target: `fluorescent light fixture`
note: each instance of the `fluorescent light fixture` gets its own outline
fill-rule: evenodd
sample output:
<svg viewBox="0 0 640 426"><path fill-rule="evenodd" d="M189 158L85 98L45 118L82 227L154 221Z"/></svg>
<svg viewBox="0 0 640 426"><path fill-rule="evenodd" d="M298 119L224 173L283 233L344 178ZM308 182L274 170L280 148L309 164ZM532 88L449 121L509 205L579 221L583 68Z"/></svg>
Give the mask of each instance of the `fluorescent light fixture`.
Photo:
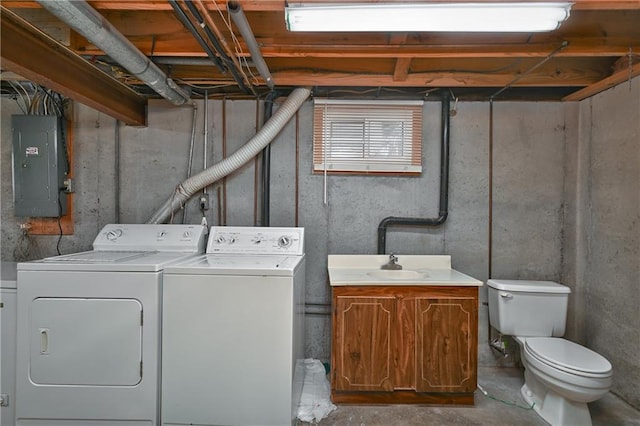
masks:
<svg viewBox="0 0 640 426"><path fill-rule="evenodd" d="M405 4L363 3L353 4L338 3L324 4L314 3L286 6L285 15L287 29L291 31L326 32L374 32L378 31L393 32L541 32L556 30L569 16L572 3L538 2L521 2L499 3L437 3Z"/></svg>

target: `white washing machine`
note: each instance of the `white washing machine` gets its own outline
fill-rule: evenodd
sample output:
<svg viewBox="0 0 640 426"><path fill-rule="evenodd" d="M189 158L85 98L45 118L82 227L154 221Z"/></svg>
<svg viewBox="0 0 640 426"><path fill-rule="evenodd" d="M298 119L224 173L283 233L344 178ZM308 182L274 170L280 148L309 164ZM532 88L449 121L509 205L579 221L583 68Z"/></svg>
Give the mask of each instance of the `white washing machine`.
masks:
<svg viewBox="0 0 640 426"><path fill-rule="evenodd" d="M17 275L15 262L7 262L3 261L0 265L0 386L0 426L13 426L15 422L14 412L15 400L15 376L16 354L16 283Z"/></svg>
<svg viewBox="0 0 640 426"><path fill-rule="evenodd" d="M106 225L96 238L90 251L18 264L17 317L16 425L37 426L155 425L159 423L160 334L162 270L169 265L203 253L207 232L206 227L198 225L118 225Z"/></svg>
<svg viewBox="0 0 640 426"><path fill-rule="evenodd" d="M300 228L212 227L207 246L207 254L166 268L163 292L162 424L167 425L289 425L295 420L304 378L304 303L305 281L304 230Z"/></svg>

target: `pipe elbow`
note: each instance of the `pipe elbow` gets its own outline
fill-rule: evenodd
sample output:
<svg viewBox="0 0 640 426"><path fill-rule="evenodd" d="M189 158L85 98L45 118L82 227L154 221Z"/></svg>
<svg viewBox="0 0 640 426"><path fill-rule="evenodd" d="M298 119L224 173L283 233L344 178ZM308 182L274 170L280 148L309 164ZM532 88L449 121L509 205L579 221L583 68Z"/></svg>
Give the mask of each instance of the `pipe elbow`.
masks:
<svg viewBox="0 0 640 426"><path fill-rule="evenodd" d="M381 231L385 230L389 225L392 225L395 218L396 217L390 216L383 219L382 220L379 224L378 226L378 230Z"/></svg>

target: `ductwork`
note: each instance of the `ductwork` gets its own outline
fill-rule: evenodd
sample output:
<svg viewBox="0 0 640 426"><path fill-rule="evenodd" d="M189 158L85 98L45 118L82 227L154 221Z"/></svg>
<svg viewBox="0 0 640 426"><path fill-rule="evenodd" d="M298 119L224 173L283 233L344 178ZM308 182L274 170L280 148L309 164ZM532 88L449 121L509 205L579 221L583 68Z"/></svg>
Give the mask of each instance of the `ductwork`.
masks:
<svg viewBox="0 0 640 426"><path fill-rule="evenodd" d="M40 5L85 37L128 71L146 84L164 98L176 105L181 105L190 101L189 94L182 89L125 37L99 13L83 0L37 0Z"/></svg>
<svg viewBox="0 0 640 426"><path fill-rule="evenodd" d="M180 184L171 196L150 218L147 223L153 224L165 222L171 215L175 211L185 204L194 194L237 170L253 158L276 137L306 100L311 93L311 88L296 88L289 96L282 105L254 136L241 148L228 157Z"/></svg>

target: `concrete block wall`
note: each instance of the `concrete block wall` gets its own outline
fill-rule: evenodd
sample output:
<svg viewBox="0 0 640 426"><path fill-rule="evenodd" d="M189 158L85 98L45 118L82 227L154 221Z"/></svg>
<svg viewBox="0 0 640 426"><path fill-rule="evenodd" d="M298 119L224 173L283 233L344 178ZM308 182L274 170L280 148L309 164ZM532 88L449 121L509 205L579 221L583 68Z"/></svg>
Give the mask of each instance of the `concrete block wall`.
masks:
<svg viewBox="0 0 640 426"><path fill-rule="evenodd" d="M629 133L623 126L640 123L630 110L637 106L639 80L635 78L633 94L622 97L606 93L579 104L514 102L493 103L493 246L489 249L489 163L490 104L485 102L460 102L451 121L451 152L448 221L439 228L389 228L386 251L402 254L451 254L454 268L484 281L489 277L489 255L493 277L564 281L578 296L570 305L568 337L597 349L624 347L622 355L612 357L617 374L613 390L630 400L635 388L627 377L637 377L640 366L630 355L638 352L632 327L619 329L620 321L638 325L628 301L612 303L611 299L634 299L638 286L637 240L638 176L633 160L638 158L637 127ZM438 213L440 102L426 102L424 108L424 172L418 177L360 176L328 176L326 182L327 204L324 200L325 182L322 175L313 174L311 161L312 103L307 101L272 144L271 226L305 226L307 263L307 303L323 305L331 302L326 267L328 253L376 253L378 223L386 216L436 217ZM88 249L99 229L109 222L144 223L186 177L194 110L189 107L176 108L163 101L150 102L148 128L122 126L119 131L119 156L116 147L116 121L84 106L76 104L74 122L77 193L74 198L76 235L62 237L62 252L67 253ZM204 213L209 225L260 225L259 163L251 161L235 173L209 187L210 209ZM263 104L255 101L213 99L208 104L208 133L207 164L212 164L230 154L245 143L261 125ZM2 97L2 260L26 260L16 256L20 221L12 214L10 115L18 112L13 101ZM327 315L312 314L307 319L306 356L327 360L330 356L330 321ZM493 365L505 362L488 348L488 308L480 306L480 365ZM192 175L203 168L204 102L198 101ZM606 268L586 257L603 247L618 260L615 284L601 285ZM55 255L56 236L30 237L31 258ZM593 224L620 202L627 213L617 213L628 228L604 229ZM188 203L187 223L200 223L202 216L196 199ZM619 125L607 125L616 110L609 103L620 101ZM603 320L600 314L613 308L621 317ZM626 185L611 184L609 175L627 181ZM616 150L609 152L606 145L616 139ZM616 187L615 199L609 200L611 186ZM175 213L174 222L182 222L182 212ZM481 301L486 302L486 287L482 287ZM120 194L114 193L115 182L120 182Z"/></svg>

